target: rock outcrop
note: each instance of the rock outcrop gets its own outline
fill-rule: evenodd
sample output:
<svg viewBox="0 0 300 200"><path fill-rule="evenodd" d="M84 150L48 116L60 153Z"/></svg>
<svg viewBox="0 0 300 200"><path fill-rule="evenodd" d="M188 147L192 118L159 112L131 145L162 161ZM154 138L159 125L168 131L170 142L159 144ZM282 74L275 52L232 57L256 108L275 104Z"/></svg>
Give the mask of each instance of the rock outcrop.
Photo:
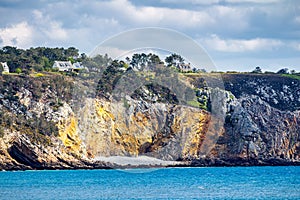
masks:
<svg viewBox="0 0 300 200"><path fill-rule="evenodd" d="M224 74L223 78L225 87L221 89L216 85L208 85L207 81L213 83L218 77L207 75L182 77L191 89L186 91L195 91L194 97L195 101L178 101L176 95L170 91L157 85L150 90L144 87L132 95L124 95L116 99L109 97L109 93L105 93L105 97L94 97L90 95L76 96L72 84L76 79L68 77L65 81L62 76L52 75L42 78L11 76L7 75L0 77L1 88L0 95L1 123L0 136L0 169L14 170L41 169L111 168L119 166L102 161L98 158L112 156L148 156L167 161L182 161L182 165L195 166L217 166L256 165L300 165L300 102L299 93L300 81L278 75L256 75ZM76 80L82 91L76 91L76 95L86 90L84 80Z"/></svg>

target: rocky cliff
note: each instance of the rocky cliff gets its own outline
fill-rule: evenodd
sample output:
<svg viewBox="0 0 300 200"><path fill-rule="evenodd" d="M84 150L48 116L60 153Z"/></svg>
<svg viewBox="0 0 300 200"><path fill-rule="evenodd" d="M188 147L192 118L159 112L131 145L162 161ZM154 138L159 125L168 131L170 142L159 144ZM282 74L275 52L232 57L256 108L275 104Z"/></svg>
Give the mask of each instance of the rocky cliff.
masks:
<svg viewBox="0 0 300 200"><path fill-rule="evenodd" d="M184 165L200 166L249 165L298 165L300 161L300 80L279 75L249 74L225 74L221 75L207 74L179 75L176 80L166 86L167 79L171 77L166 75L154 84L150 82L130 87L132 91L126 92L123 84L116 85L116 81L121 83L120 75L125 72L119 71L111 80L105 77L96 85L90 80L53 74L47 74L42 77L18 76L6 75L0 76L0 169L54 169L77 168L105 168L120 167L112 163L105 162L100 158L112 156L149 156L165 161L179 161ZM151 79L156 74L147 74L145 80ZM90 88L97 88L93 92ZM134 85L136 80L129 85Z"/></svg>

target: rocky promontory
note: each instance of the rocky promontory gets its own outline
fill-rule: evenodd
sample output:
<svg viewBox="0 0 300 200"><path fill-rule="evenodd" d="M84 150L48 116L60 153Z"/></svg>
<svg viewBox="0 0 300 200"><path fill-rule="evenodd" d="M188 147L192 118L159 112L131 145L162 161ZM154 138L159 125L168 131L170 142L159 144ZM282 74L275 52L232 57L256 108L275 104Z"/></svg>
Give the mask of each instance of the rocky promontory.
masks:
<svg viewBox="0 0 300 200"><path fill-rule="evenodd" d="M42 76L8 75L0 75L0 169L7 170L48 169L87 169L129 167L140 167L130 165L126 166L113 163L111 159L100 159L112 157L152 157L160 162L140 166L144 167L167 166L236 166L269 165L300 165L300 80L294 77L283 76L279 74L223 73L225 74L203 73L186 74L178 72L175 78L169 74L157 78L159 72L144 74L139 72L130 78L132 72L119 69L103 72L101 78L94 80L79 76L68 76L56 73L46 73Z"/></svg>

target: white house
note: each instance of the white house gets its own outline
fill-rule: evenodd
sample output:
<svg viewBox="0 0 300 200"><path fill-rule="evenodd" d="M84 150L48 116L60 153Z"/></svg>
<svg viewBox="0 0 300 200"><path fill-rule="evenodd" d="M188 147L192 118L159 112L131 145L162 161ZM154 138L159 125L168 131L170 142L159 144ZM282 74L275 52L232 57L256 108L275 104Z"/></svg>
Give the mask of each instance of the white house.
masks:
<svg viewBox="0 0 300 200"><path fill-rule="evenodd" d="M73 71L78 71L84 69L86 69L82 64L81 62L75 62L77 63L73 63L72 70Z"/></svg>
<svg viewBox="0 0 300 200"><path fill-rule="evenodd" d="M1 64L3 68L3 72L1 73L9 73L9 68L7 64L7 62L1 62Z"/></svg>
<svg viewBox="0 0 300 200"><path fill-rule="evenodd" d="M73 64L69 61L55 61L53 65L53 68L57 68L59 72L60 71L68 71L77 72L83 69L85 69L84 65L83 67L81 63L82 62L77 62Z"/></svg>
<svg viewBox="0 0 300 200"><path fill-rule="evenodd" d="M192 71L190 64L191 63L185 64L186 63L181 63L177 65L177 68L182 72L188 72Z"/></svg>
<svg viewBox="0 0 300 200"><path fill-rule="evenodd" d="M72 69L72 63L69 61L55 61L52 67L53 68L57 68L59 72L60 71L68 71Z"/></svg>

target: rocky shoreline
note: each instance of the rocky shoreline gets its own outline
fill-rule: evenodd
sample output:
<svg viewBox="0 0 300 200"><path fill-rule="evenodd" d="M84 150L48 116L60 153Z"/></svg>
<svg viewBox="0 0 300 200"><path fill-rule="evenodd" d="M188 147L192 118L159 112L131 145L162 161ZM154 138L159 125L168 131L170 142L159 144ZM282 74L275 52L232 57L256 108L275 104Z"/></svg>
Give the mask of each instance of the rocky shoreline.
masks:
<svg viewBox="0 0 300 200"><path fill-rule="evenodd" d="M236 167L241 166L245 167L254 166L300 166L300 161L294 160L290 160L279 158L273 158L262 160L247 158L208 158L196 159L188 161L165 161L154 158L142 156L143 157L128 157L124 156L110 157L105 157L94 159L84 158L78 158L66 154L54 155L47 152L41 153L41 151L37 151L36 147L28 142L24 137L20 137L20 139L14 141L6 153L1 148L0 155L1 155L0 170L4 171L45 170L73 170L86 169L90 170L95 169L124 169L147 168L158 168L181 167Z"/></svg>
<svg viewBox="0 0 300 200"><path fill-rule="evenodd" d="M241 159L237 161L229 160L196 160L188 163L184 161L182 164L170 165L118 165L109 163L93 162L84 161L80 162L68 163L70 164L68 167L64 166L53 166L41 167L37 168L29 166L18 164L2 166L0 171L16 171L39 170L115 170L138 169L152 169L169 168L204 167L251 167L274 166L300 166L300 162L294 162L290 161L290 162L280 159L272 159L264 161L251 160L247 161Z"/></svg>

